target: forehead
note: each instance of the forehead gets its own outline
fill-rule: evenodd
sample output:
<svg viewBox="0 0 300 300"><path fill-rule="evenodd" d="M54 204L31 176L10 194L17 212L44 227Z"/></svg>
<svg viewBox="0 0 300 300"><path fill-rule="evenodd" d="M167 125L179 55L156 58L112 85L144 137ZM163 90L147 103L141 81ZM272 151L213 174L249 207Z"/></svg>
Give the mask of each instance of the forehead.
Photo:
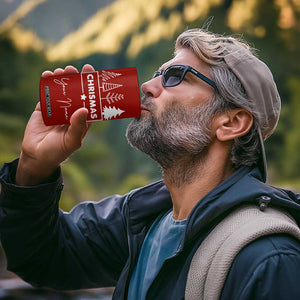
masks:
<svg viewBox="0 0 300 300"><path fill-rule="evenodd" d="M176 51L174 58L171 59L163 64L160 68L161 69L166 69L168 66L176 64L183 64L191 66L206 75L210 74L209 73L209 66L208 64L204 62L195 55L193 51L187 48L181 48Z"/></svg>

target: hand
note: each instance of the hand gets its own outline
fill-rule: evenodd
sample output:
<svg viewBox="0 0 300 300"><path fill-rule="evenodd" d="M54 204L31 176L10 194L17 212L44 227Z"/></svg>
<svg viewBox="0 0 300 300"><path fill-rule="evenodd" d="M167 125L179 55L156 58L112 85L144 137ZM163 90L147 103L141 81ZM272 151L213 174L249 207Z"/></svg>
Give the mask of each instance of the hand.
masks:
<svg viewBox="0 0 300 300"><path fill-rule="evenodd" d="M83 140L91 125L86 122L88 111L86 108L81 108L74 112L70 119L70 125L46 126L43 121L40 104L38 103L27 125L24 136L22 145L22 149L16 175L16 184L25 186L38 184L53 174L59 165L65 160L76 150L80 148ZM58 75L78 73L77 69L72 66L68 66L64 69L55 69L54 75ZM90 65L85 65L81 72L90 72L95 69ZM41 77L47 77L53 75L51 71L45 71Z"/></svg>

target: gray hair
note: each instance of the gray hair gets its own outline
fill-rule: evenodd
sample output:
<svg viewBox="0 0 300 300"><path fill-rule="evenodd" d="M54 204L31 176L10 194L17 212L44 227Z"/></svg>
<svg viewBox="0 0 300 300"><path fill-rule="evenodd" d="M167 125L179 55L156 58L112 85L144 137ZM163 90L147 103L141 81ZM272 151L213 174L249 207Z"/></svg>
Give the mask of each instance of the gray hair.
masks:
<svg viewBox="0 0 300 300"><path fill-rule="evenodd" d="M254 54L254 50L250 46L240 39L230 36L217 35L202 29L192 29L184 32L177 38L175 46L175 53L182 48L187 48L192 50L198 58L210 65L212 78L216 83L217 88L215 90L212 101L215 115L222 112L235 108L243 108L249 111L254 116L254 122L252 127L248 133L241 137L235 139L232 146L231 153L231 158L232 166L236 169L242 165L253 166L257 164L260 153L257 116L258 113L248 97L240 81L230 69L224 61L224 57L233 51L243 53L243 51L238 51L242 48Z"/></svg>

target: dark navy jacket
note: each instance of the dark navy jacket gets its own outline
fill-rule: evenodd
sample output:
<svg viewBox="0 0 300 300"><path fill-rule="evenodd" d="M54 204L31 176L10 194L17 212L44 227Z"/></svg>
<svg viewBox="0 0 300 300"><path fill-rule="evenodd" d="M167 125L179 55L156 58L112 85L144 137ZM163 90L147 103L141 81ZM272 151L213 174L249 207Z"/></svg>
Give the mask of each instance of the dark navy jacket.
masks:
<svg viewBox="0 0 300 300"><path fill-rule="evenodd" d="M2 186L0 198L0 228L1 240L8 259L8 269L16 273L25 280L36 286L44 286L60 289L73 289L110 286L116 286L114 299L126 299L130 276L136 264L143 241L150 226L157 217L173 207L169 193L162 180L122 196L116 195L105 199L97 203L80 203L68 214L58 210L58 203L62 187L62 180L59 169L50 182L34 187L18 187L13 184L17 161L3 165L0 175ZM165 261L160 271L150 287L146 299L183 299L188 271L192 257L199 245L216 224L234 209L243 204L248 203L256 204L259 197L265 195L272 199L269 205L287 210L300 224L300 196L288 191L268 186L261 181L261 175L258 170L242 167L200 200L189 216L185 234L174 256ZM223 288L221 299L300 299L300 243L291 237L282 234L265 237L253 242L242 250L235 259Z"/></svg>

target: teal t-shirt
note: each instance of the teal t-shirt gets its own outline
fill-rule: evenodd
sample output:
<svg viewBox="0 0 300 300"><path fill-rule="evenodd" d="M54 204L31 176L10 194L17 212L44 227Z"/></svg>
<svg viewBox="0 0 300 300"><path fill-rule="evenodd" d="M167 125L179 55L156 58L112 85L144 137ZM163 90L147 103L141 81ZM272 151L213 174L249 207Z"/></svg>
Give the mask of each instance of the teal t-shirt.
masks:
<svg viewBox="0 0 300 300"><path fill-rule="evenodd" d="M177 221L172 218L172 211L166 214L162 217L157 219L152 225L148 232L144 241L142 247L136 267L131 278L128 295L128 299L133 300L140 300L145 299L147 291L166 259L173 256L179 245L180 241L183 236L186 226L186 219L184 220Z"/></svg>

